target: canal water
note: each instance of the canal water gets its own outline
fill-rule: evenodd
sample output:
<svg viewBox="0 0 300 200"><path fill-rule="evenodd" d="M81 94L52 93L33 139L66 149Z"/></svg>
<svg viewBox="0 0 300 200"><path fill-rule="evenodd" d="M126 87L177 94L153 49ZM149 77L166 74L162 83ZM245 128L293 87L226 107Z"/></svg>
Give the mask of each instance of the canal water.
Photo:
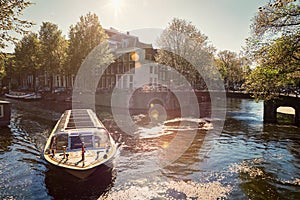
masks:
<svg viewBox="0 0 300 200"><path fill-rule="evenodd" d="M29 102L13 101L11 123L9 128L1 128L0 139L0 199L136 199L140 200L145 199L300 199L300 129L291 125L278 125L264 124L262 119L263 105L250 99L240 99L228 98L227 103L227 113L223 131L210 141L210 147L202 145L207 131L212 131L211 119L182 119L178 117L169 117L165 123L149 125L149 117L143 113L132 116L133 121L140 126L135 135L123 133L117 126L112 115L107 108L97 108L97 114L112 133L119 146L118 152L113 162L113 167L104 166L98 169L92 177L86 180L80 180L46 163L40 155L51 130L65 109L70 108L70 104L51 102ZM166 148L179 132L189 132L191 128L196 129L196 134L189 146L172 162L167 165L159 165L161 160L159 152ZM182 125L178 131L178 123L183 121L187 122L183 128ZM185 137L181 137L181 141L185 143ZM191 124L198 124L197 128Z"/></svg>

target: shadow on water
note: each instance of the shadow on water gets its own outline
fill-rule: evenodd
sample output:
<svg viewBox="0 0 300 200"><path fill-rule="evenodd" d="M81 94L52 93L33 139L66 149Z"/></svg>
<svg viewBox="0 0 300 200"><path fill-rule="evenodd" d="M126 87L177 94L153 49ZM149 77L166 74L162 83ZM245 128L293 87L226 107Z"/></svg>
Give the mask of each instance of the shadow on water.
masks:
<svg viewBox="0 0 300 200"><path fill-rule="evenodd" d="M0 154L7 152L11 150L10 147L12 144L13 137L11 133L11 131L9 127L1 127L0 130Z"/></svg>
<svg viewBox="0 0 300 200"><path fill-rule="evenodd" d="M109 166L103 165L99 166L95 172L91 176L86 179L81 180L68 173L60 168L48 164L48 170L45 175L45 179L46 187L48 190L48 194L55 199L97 199L103 194L109 191L113 187L116 176L116 170Z"/></svg>

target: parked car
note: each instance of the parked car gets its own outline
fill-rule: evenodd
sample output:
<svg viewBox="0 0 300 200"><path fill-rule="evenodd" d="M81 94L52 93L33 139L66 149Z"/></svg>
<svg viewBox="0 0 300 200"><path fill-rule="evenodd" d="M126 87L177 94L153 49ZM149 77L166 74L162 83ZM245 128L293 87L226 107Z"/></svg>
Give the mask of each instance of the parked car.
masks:
<svg viewBox="0 0 300 200"><path fill-rule="evenodd" d="M66 91L66 88L64 87L58 87L60 88L55 88L53 92L54 93L61 93Z"/></svg>

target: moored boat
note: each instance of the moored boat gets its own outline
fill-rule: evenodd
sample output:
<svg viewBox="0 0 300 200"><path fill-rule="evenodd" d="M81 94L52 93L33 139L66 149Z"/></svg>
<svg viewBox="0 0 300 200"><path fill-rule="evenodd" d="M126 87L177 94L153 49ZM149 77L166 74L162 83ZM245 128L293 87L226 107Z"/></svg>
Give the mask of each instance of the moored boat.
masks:
<svg viewBox="0 0 300 200"><path fill-rule="evenodd" d="M18 99L24 99L24 98L32 96L34 94L29 93L31 94L27 94L22 92L13 92L11 93L6 93L5 96L9 98Z"/></svg>
<svg viewBox="0 0 300 200"><path fill-rule="evenodd" d="M117 150L117 146L109 132L91 109L75 109L71 110L66 110L61 117L52 131L45 146L43 154L46 161L67 171L77 177L83 179L91 175L95 171L98 166L111 162Z"/></svg>
<svg viewBox="0 0 300 200"><path fill-rule="evenodd" d="M9 92L11 93L7 93L4 95L8 98L23 100L39 100L43 97L40 94L36 93L33 92L33 93L16 92L15 92Z"/></svg>

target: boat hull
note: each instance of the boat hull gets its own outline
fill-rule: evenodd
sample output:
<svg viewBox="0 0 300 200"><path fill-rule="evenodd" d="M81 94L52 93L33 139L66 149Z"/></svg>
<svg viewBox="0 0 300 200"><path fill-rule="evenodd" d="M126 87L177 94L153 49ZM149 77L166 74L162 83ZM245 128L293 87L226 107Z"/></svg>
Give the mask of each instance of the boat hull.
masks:
<svg viewBox="0 0 300 200"><path fill-rule="evenodd" d="M109 190L109 189L113 184L115 180L116 176L116 168L111 168L105 165L102 165L96 168L94 172L91 175L84 179L80 179L67 172L60 167L51 164L47 166L49 170L46 171L45 182L47 188L50 195L55 199L96 199L104 193Z"/></svg>
<svg viewBox="0 0 300 200"><path fill-rule="evenodd" d="M41 95L33 93L29 93L31 94L5 94L5 97L13 99L24 100L28 101L35 100L40 100L42 98Z"/></svg>
<svg viewBox="0 0 300 200"><path fill-rule="evenodd" d="M30 94L18 95L6 94L4 95L8 98L17 99L23 99L30 96L32 95Z"/></svg>
<svg viewBox="0 0 300 200"><path fill-rule="evenodd" d="M93 175L96 171L101 170L101 168L107 167L109 168L113 168L113 165L111 160L107 161L107 162L100 165L94 167L94 168L83 170L77 170L64 168L65 171L70 174L80 179L86 179Z"/></svg>
<svg viewBox="0 0 300 200"><path fill-rule="evenodd" d="M96 167L91 169L79 171L78 170L66 169L65 170L65 171L74 176L80 179L85 179L92 175L96 170L98 168Z"/></svg>

